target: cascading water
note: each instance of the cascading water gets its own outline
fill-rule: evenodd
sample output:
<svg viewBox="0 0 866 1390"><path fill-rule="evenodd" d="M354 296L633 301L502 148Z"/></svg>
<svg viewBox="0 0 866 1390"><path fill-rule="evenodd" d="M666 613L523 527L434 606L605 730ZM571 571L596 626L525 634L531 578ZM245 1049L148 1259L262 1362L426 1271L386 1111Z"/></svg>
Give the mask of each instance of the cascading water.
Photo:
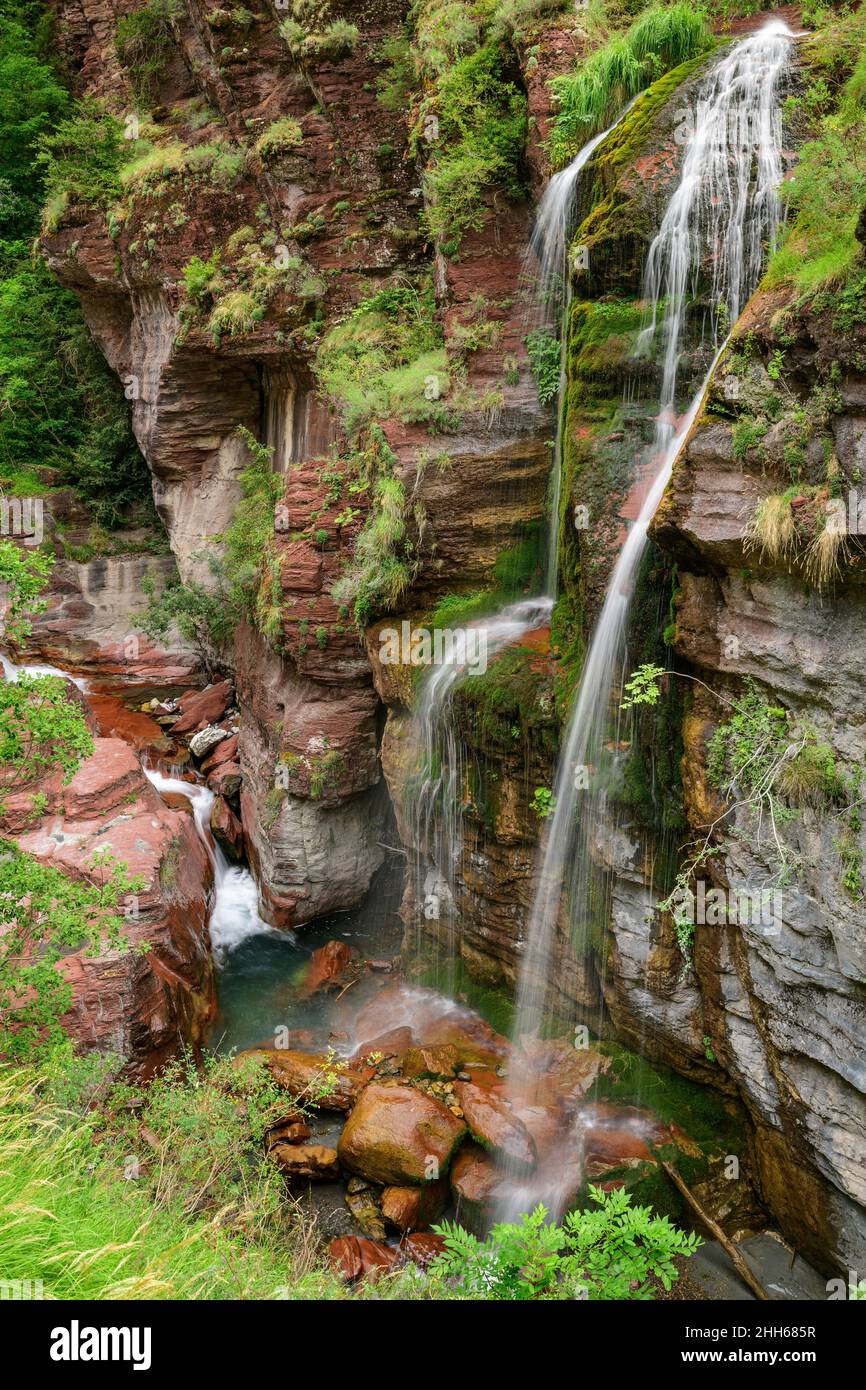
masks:
<svg viewBox="0 0 866 1390"><path fill-rule="evenodd" d="M413 716L420 768L412 799L415 858L415 900L418 923L417 956L421 954L422 921L439 921L445 914L444 943L437 933L436 974L444 988L452 988L454 959L452 886L462 858L465 766L463 741L453 716L453 694L467 672L467 663L459 657L430 669L420 688ZM566 168L552 177L539 204L524 263L523 280L534 286L525 326L556 323L560 330L560 377L558 401L562 402L566 368L565 329L571 297L571 281L567 271L567 249L579 177L595 152L631 109L633 101L607 129L589 140ZM556 598L561 486L561 440L562 412L558 409L545 556L545 590L541 597L514 602L477 626L488 659L535 628L548 624Z"/></svg>
<svg viewBox="0 0 866 1390"><path fill-rule="evenodd" d="M87 682L84 678L72 676L59 668L46 664L27 664L15 663L6 655L0 652L0 667L2 667L3 675L6 680L16 680L20 674L31 676L57 676L74 684L84 693L87 689Z"/></svg>
<svg viewBox="0 0 866 1390"><path fill-rule="evenodd" d="M223 965L227 954L249 936L274 932L258 915L258 893L254 879L247 868L230 864L221 848L211 835L209 825L215 795L205 786L166 776L155 769L144 769L147 778L160 794L184 795L191 802L197 830L212 863L214 874L214 901L209 923L209 930L213 954L217 966Z"/></svg>
<svg viewBox="0 0 866 1390"><path fill-rule="evenodd" d="M577 930L592 917L592 837L605 822L606 785L598 771L604 761L605 741L618 733L610 728L610 706L623 674L628 614L649 527L680 450L697 415L709 377L720 354L720 325L735 322L758 281L765 251L773 243L779 221L777 190L781 177L781 128L778 110L779 85L789 57L792 33L778 20L734 46L707 74L698 92L693 133L686 148L681 176L647 256L644 291L653 313L638 345L645 352L660 338L663 352L661 391L649 461L638 466L637 486L646 488L639 514L620 551L588 652L559 763L554 790L555 801L521 963L514 1039L535 1033L551 1005L553 949L563 887L568 884L570 909ZM713 363L683 418L677 422L675 410L689 289L697 290L701 270L712 261L712 313L701 345L712 349ZM540 1196L512 1183L510 1198L503 1201L503 1214Z"/></svg>
<svg viewBox="0 0 866 1390"><path fill-rule="evenodd" d="M539 307L547 319L558 323L560 342L559 385L557 400L557 423L550 491L546 556L545 594L555 600L557 591L561 488L562 409L567 363L567 326L572 296L572 282L567 263L567 253L575 207L579 177L596 151L618 126L634 105L633 100L608 128L588 141L565 169L552 176L539 204L524 266L524 277L529 280L535 273L533 302L537 314Z"/></svg>

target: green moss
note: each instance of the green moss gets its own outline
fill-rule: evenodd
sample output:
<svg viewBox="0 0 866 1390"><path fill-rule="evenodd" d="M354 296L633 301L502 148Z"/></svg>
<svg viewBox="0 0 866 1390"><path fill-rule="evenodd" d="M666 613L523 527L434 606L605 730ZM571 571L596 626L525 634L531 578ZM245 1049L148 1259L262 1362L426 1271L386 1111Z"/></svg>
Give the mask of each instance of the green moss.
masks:
<svg viewBox="0 0 866 1390"><path fill-rule="evenodd" d="M657 75L672 68L679 70L686 61L705 53L713 44L704 12L687 3L651 6L623 36L615 35L601 48L583 60L575 73L554 78L551 87L559 107L551 139L551 155L554 167L563 167L593 134L604 129L619 110Z"/></svg>
<svg viewBox="0 0 866 1390"><path fill-rule="evenodd" d="M456 717L460 726L475 745L485 751L495 748L511 751L520 740L530 744L535 755L555 757L558 737L550 673L536 651L520 646L508 648L496 657L483 675L470 676L463 681L453 697Z"/></svg>
<svg viewBox="0 0 866 1390"><path fill-rule="evenodd" d="M503 549L494 563L490 588L442 595L427 622L433 628L454 628L497 612L507 604L519 598L539 591L543 573L543 552L546 530L543 522L539 521L526 527L524 535L513 545Z"/></svg>
<svg viewBox="0 0 866 1390"><path fill-rule="evenodd" d="M616 276L617 282L632 288L639 283L645 245L653 231L646 197L643 183L633 174L637 163L654 139L658 118L679 87L708 60L703 54L683 63L656 82L639 97L632 109L606 141L597 159L593 162L594 182L591 199L592 209L575 232L573 243L589 250L593 276Z"/></svg>

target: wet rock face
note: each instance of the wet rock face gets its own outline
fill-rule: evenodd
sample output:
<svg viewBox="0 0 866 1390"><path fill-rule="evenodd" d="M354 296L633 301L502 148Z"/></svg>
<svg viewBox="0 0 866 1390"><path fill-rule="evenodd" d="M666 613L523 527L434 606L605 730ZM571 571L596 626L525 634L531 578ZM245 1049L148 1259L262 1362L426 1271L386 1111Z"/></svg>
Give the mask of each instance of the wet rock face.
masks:
<svg viewBox="0 0 866 1390"><path fill-rule="evenodd" d="M207 931L209 863L189 810L169 810L145 777L135 752L119 738L96 738L93 755L84 761L67 787L45 786L51 809L35 823L31 812L28 829L4 821L4 830L14 829L20 848L74 878L94 878L90 865L94 854L104 849L126 864L131 878L142 876L145 885L123 905L124 933L129 949L92 957L84 947L65 956L59 967L73 989L73 1004L62 1022L81 1050L112 1052L124 1060L133 1074L149 1074L159 1063L173 1057L183 1044L201 1041L215 1001ZM15 816L11 801L5 814Z"/></svg>
<svg viewBox="0 0 866 1390"><path fill-rule="evenodd" d="M140 584L147 575L159 585L177 580L177 568L172 556L130 554L98 557L82 564L59 558L50 575L46 610L36 616L26 647L27 656L84 675L104 689L122 691L129 686L167 687L195 685L200 679L198 656L178 637L164 643L152 641L141 631L137 614L147 603Z"/></svg>
<svg viewBox="0 0 866 1390"><path fill-rule="evenodd" d="M380 860L381 810L375 788L377 697L363 645L329 593L353 547L370 499L358 495L335 503L325 476L347 443L340 422L318 398L310 361L318 337L394 276L426 269L433 277L448 340L483 306L491 340L467 354L467 404L448 434L433 439L422 424L386 418L382 434L412 508L411 538L418 567L407 608L429 607L443 592L490 584L493 565L520 528L540 520L550 464L550 412L540 408L527 361L519 275L533 208L492 192L482 226L467 233L457 260L436 255L424 234L421 168L408 148L407 113L377 101L381 43L404 34L408 4L334 3L332 13L358 27L358 44L297 63L278 29L285 15L253 0L254 23L241 33L220 28L197 3L180 7L158 93L161 134L189 148L215 144L246 157L234 181L171 175L135 196L122 223L112 226L83 207L71 207L43 245L51 267L79 296L89 325L113 369L128 383L135 432L153 475L154 496L182 579L207 580L209 554L237 505L246 453L235 431L245 425L271 446L287 485L275 518L282 660L236 652L243 724L239 763L244 782L244 827L261 887L263 912L274 923L293 924L359 900ZM208 327L209 304L192 315L182 272L194 256L205 261L219 249L224 273L235 277L244 233L270 248L297 228L305 289L286 283L277 288L265 314L238 332ZM116 16L98 0L82 6L60 0L59 39L72 55L80 92L123 112L136 108L114 46ZM571 25L545 15L549 44L517 52L531 102L527 164L536 183L545 169L540 140L550 118L549 76L571 65L577 42ZM303 137L295 147L265 160L255 143L276 118L297 120ZM291 774L278 810L273 769L283 755ZM495 911L497 868L479 915ZM282 732L276 687L287 695ZM266 676L261 698L251 693L260 671Z"/></svg>
<svg viewBox="0 0 866 1390"><path fill-rule="evenodd" d="M857 1267L866 1259L866 1193L862 1161L866 1140L866 1075L863 1064L866 1004L862 891L856 869L864 849L863 831L844 809L856 792L814 806L800 805L779 832L794 856L794 871L773 895L772 920L697 926L690 994L721 1067L736 1085L755 1123L758 1185L784 1230L822 1270ZM710 687L734 695L749 678L767 699L819 732L846 786L866 747L859 654L863 643L862 559L854 542L833 584L824 588L807 583L801 562L808 536L781 562L747 547L747 532L760 500L790 485L769 441L769 458L734 456L731 419L718 419L718 407L732 392L738 341L719 371L708 410L681 458L654 526L657 541L678 559L680 588L676 610L676 652ZM863 346L832 329L831 318L788 313L783 345L774 336L785 306L778 295L757 295L736 335L751 334L757 349L735 397L734 417L759 414L769 381L761 370L773 350L789 392L806 400L830 360L842 360L844 379L824 426L842 473L841 494L845 497L860 463L866 381L846 364ZM778 862L771 839L747 806L725 819L717 839L721 852L707 868L711 884L734 894L758 882L778 883ZM725 712L702 691L684 728L688 765L683 774L687 809L696 830L724 810L707 779L707 745ZM615 988L637 1022L657 1021L664 1051L685 1038L669 1003L651 989L640 999L622 978Z"/></svg>
<svg viewBox="0 0 866 1390"><path fill-rule="evenodd" d="M236 637L236 683L242 715L238 749L243 777L241 809L248 850L259 883L263 916L277 926L293 926L358 902L383 859L382 839L385 809L377 782L375 698L371 689L354 686L339 693L301 677L252 630L243 626Z"/></svg>

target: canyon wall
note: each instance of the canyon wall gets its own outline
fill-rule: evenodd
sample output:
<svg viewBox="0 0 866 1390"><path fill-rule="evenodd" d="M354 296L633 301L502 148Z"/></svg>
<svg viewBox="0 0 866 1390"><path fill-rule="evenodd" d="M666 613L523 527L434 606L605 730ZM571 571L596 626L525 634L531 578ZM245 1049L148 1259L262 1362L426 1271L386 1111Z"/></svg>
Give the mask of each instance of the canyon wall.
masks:
<svg viewBox="0 0 866 1390"><path fill-rule="evenodd" d="M454 255L435 250L424 228L423 146L410 142L405 114L376 100L383 45L404 33L407 5L346 3L331 8L359 34L347 48L298 55L279 33L283 13L264 1L232 13L189 0L173 14L167 62L147 126L158 151L127 186L120 215L69 203L47 228L42 243L51 268L79 297L90 328L133 400L133 420L173 555L108 561L102 590L122 594L148 570L206 583L242 491L249 457L239 425L270 446L286 484L274 511L267 633L243 623L231 654L240 711L241 814L266 919L290 927L362 898L396 826L409 854L404 916L413 938L454 937L466 968L484 981L513 987L523 942L540 830L535 790L551 786L558 734L624 521L635 512L628 465L647 438L647 405L657 390L657 368L635 360L642 260L681 160L678 121L698 72L692 64L657 83L606 147L582 190L577 242L590 252L569 316L560 598L551 630L534 633L459 690L454 713L466 749L461 870L452 879L423 847L416 877L411 785L419 753L412 678L380 662L382 626L428 622L444 597L537 593L538 566L528 554L543 515L556 421L540 402L527 360L524 258L533 206L494 189ZM634 732L625 794L597 836L596 857L607 887L598 921L576 938L565 909L558 924L556 980L562 1008L681 1072L742 1099L755 1125L756 1183L788 1236L822 1268L863 1267L863 1106L863 927L851 862L863 851L860 827L843 827L807 808L784 832L797 844L800 868L784 891L781 933L773 939L734 924L696 930L693 968L684 971L672 918L656 908L675 850L723 810L705 772L707 745L720 714L711 698L669 691L662 711ZM745 530L768 485L761 466L735 455L722 403L730 366L722 368L659 514L632 645L637 658L677 662L715 688L752 676L769 695L817 726L846 770L862 759L856 660L861 625L856 550L832 589L809 587L800 572L743 555ZM461 376L461 403L441 422L384 412L376 444L403 489L412 559L410 588L360 637L351 612L332 594L374 509L375 489L343 415L316 390L315 345L380 288L431 276L448 371ZM123 119L138 107L113 44L119 10L100 0L58 0L59 38L74 56L79 94L103 99ZM767 396L769 358L802 394L815 371L839 357L830 326L809 320L773 338L779 303L761 295L738 330L756 346L744 388ZM580 47L566 23L545 20L535 54L516 45L511 76L529 101L526 185L537 193L548 172L542 147L550 112L547 79L572 65ZM67 571L42 625L44 649L60 660L100 613L108 670L124 637L124 599L97 600L93 561ZM828 434L846 480L862 463L866 388L853 347L829 413ZM733 889L760 870L765 849L746 813L736 813L719 835L712 880ZM192 657L180 649L158 658L179 684L191 676ZM684 384L700 380L709 362L689 344ZM298 126L283 145L263 138L284 117ZM426 915L417 884L432 883L442 912ZM675 630L663 645L659 618L670 604ZM594 523L583 529L574 507L587 507ZM150 676L145 645L135 680Z"/></svg>

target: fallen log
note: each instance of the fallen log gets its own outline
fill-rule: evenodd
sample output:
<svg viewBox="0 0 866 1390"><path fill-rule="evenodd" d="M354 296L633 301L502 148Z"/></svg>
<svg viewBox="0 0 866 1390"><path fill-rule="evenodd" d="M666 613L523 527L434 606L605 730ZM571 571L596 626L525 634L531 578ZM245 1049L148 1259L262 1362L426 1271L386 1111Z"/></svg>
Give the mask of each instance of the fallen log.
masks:
<svg viewBox="0 0 866 1390"><path fill-rule="evenodd" d="M703 1208L676 1169L668 1162L663 1160L661 1165L666 1173L701 1221L718 1241L728 1255L739 1275L759 1300L769 1301L769 1295L756 1277L742 1254L724 1233L720 1227Z"/></svg>

